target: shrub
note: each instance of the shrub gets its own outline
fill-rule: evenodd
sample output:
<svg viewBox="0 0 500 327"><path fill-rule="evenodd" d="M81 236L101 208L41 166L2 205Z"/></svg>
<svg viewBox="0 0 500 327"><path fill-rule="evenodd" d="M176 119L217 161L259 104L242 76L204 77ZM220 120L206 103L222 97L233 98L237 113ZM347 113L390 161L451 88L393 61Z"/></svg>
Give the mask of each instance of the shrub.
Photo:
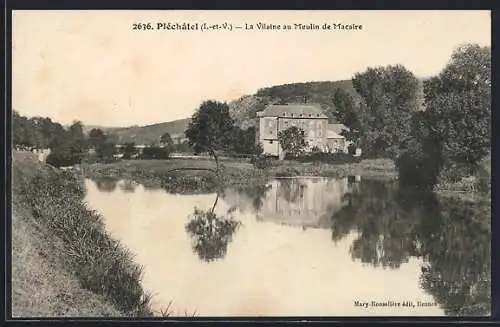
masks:
<svg viewBox="0 0 500 327"><path fill-rule="evenodd" d="M463 165L458 165L453 163L449 165L442 168L439 175L439 183L453 183L461 181L463 177L471 176L472 174L471 168L467 167Z"/></svg>
<svg viewBox="0 0 500 327"><path fill-rule="evenodd" d="M143 149L143 151L141 155L141 159L168 159L170 156L170 152L168 148L164 147L157 147L151 146Z"/></svg>
<svg viewBox="0 0 500 327"><path fill-rule="evenodd" d="M260 169L266 169L270 167L271 165L271 158L270 156L262 155L252 156L250 163L251 162L255 168Z"/></svg>
<svg viewBox="0 0 500 327"><path fill-rule="evenodd" d="M81 163L82 159L82 155L64 151L58 150L54 150L48 155L46 159L46 163L55 167L59 167L72 166Z"/></svg>
<svg viewBox="0 0 500 327"><path fill-rule="evenodd" d="M351 144L347 147L348 153L348 154L353 155L357 154L356 153L356 150L357 148L355 144Z"/></svg>
<svg viewBox="0 0 500 327"><path fill-rule="evenodd" d="M314 146L311 150L312 153L322 153L322 151L318 146Z"/></svg>
<svg viewBox="0 0 500 327"><path fill-rule="evenodd" d="M287 167L283 169L276 172L276 177L292 177L300 175L300 172L295 168L291 167Z"/></svg>

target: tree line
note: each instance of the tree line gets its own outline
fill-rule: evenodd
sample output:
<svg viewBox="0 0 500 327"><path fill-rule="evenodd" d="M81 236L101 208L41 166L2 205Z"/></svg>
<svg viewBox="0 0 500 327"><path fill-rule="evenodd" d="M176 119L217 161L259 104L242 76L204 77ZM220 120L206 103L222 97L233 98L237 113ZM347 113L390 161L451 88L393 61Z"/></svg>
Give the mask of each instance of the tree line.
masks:
<svg viewBox="0 0 500 327"><path fill-rule="evenodd" d="M12 143L16 148L34 149L48 149L52 150L47 159L47 163L57 166L68 166L80 163L84 160L103 162L108 162L116 159L117 155L124 159L169 159L171 152L194 152L195 154L207 152L207 148L199 147L194 147L188 142L184 144L175 144L168 132L162 134L158 141L145 147L141 152L137 149L134 142L128 142L117 148L117 136L109 134L98 128L93 128L86 135L82 122L76 121L68 128L46 117L35 117L29 118L21 115L14 109L12 117ZM215 104L219 113L218 119L221 124L218 128L220 133L215 133L211 128L210 122L201 127L200 132L208 138L216 138L220 141L216 150L223 150L226 155L251 155L260 148L255 144L256 132L254 127L243 129L237 126L229 116L227 104L222 104L223 110L219 109L219 104ZM210 109L210 103L205 108Z"/></svg>
<svg viewBox="0 0 500 327"><path fill-rule="evenodd" d="M348 128L341 134L363 150L364 156L387 157L394 160L398 169L400 180L405 184L429 188L442 181L456 181L466 176L472 176L482 169L481 164L491 154L491 48L472 44L459 47L454 51L448 64L438 75L427 79L423 83L423 97L419 97L419 81L411 72L401 65L369 68L364 72L355 74L352 84L363 100L357 102L347 93L341 89L337 89L333 100L338 110L335 115L338 120Z"/></svg>
<svg viewBox="0 0 500 327"><path fill-rule="evenodd" d="M164 159L168 158L172 149L172 143L169 135L163 135L160 141L160 145L150 145L144 149L138 158L139 152L133 142L127 143L121 147L117 147L117 136L105 133L102 129L92 128L86 136L83 124L78 121L66 128L59 123L53 122L50 118L42 117L27 118L14 110L12 118L12 143L15 148L28 149L51 149L50 153L46 159L47 163L56 166L69 166L80 163L84 160L98 162L108 162L116 160L116 154L125 159L139 158L146 159ZM167 142L169 146L163 146L161 142ZM170 142L166 141L168 136Z"/></svg>

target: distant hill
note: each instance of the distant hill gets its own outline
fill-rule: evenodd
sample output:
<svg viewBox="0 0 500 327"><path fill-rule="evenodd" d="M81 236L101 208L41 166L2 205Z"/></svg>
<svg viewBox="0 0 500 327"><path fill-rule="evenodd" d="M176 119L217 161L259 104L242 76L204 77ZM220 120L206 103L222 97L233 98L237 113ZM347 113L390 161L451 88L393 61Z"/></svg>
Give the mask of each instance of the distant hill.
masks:
<svg viewBox="0 0 500 327"><path fill-rule="evenodd" d="M190 117L185 119L182 119L173 121L143 126L136 126L121 128L102 128L108 134L112 134L117 138L117 142L122 144L128 142L133 142L136 144L151 144L159 141L160 137L167 131L171 136L178 134L183 135L190 121Z"/></svg>
<svg viewBox="0 0 500 327"><path fill-rule="evenodd" d="M296 83L273 86L260 89L253 95L246 95L229 103L231 117L235 120L238 125L244 128L256 125L256 112L263 110L268 104L294 103L307 102L320 104L323 111L329 118L330 123L336 123L333 114L336 110L332 100L336 90L340 88L349 93L354 99L357 102L361 100L360 96L355 90L351 80L344 80L340 81L327 81ZM172 135L177 134L183 134L190 121L190 118L178 120L150 125L144 126L135 126L123 128L105 128L101 127L107 134L115 134L119 143L134 142L137 144L150 144L159 140L162 134L166 132ZM87 127L88 130L93 127Z"/></svg>
<svg viewBox="0 0 500 327"><path fill-rule="evenodd" d="M340 81L324 81L287 84L263 88L258 90L255 95L244 96L237 100L233 101L229 104L232 117L243 127L249 126L253 126L255 123L256 112L263 110L267 105L272 104L299 103L307 102L320 104L323 111L329 118L331 123L336 123L333 114L336 110L332 100L336 90L339 88L349 93L357 102L360 98L352 84L352 80L344 80Z"/></svg>

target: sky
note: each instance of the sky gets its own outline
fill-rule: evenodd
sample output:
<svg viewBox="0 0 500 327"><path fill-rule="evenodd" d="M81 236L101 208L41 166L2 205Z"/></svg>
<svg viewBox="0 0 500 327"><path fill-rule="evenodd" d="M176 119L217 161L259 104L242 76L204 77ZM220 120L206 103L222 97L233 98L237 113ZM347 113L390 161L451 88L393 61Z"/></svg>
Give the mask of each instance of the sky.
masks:
<svg viewBox="0 0 500 327"><path fill-rule="evenodd" d="M490 46L491 39L490 11L176 11L23 11L13 12L12 69L12 108L27 116L43 116L65 125L80 119L85 125L116 126L146 125L190 117L203 100L231 101L264 87L299 82L352 79L353 75L370 67L397 64L402 64L420 78L437 74L447 63L453 50L463 43L473 43ZM230 24L234 26L254 25L254 30L239 29L203 31L155 30L133 30L133 23L149 23L154 27L159 23ZM362 30L257 30L256 23L281 25L286 24L350 24L362 25Z"/></svg>

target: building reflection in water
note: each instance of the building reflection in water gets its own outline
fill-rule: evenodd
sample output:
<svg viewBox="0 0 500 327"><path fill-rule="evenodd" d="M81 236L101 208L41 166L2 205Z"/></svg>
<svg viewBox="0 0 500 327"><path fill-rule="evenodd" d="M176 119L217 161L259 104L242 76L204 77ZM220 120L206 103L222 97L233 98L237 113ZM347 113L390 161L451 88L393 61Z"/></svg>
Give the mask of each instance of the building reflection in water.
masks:
<svg viewBox="0 0 500 327"><path fill-rule="evenodd" d="M331 228L331 216L333 212L342 208L344 201L344 194L352 190L360 179L358 176L339 179L323 178L283 178L274 180L264 186L251 186L237 189L233 192L225 192L224 201L230 205L236 206L242 211L251 211L256 214L257 220L272 222L279 224L309 228Z"/></svg>

